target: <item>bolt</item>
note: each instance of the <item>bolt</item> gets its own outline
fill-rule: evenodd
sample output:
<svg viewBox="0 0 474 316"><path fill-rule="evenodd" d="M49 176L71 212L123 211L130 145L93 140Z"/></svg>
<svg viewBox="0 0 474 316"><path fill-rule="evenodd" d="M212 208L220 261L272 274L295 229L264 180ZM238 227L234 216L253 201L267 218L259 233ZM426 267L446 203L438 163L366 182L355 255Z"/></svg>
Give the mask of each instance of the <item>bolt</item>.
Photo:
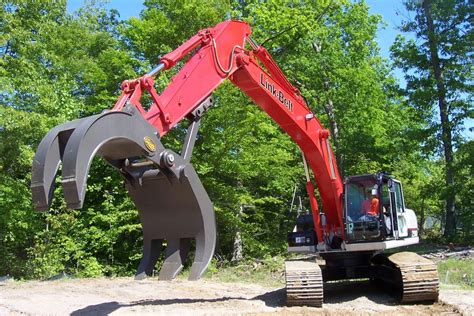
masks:
<svg viewBox="0 0 474 316"><path fill-rule="evenodd" d="M166 161L167 165L172 166L174 165L175 158L173 154L168 154L166 157Z"/></svg>

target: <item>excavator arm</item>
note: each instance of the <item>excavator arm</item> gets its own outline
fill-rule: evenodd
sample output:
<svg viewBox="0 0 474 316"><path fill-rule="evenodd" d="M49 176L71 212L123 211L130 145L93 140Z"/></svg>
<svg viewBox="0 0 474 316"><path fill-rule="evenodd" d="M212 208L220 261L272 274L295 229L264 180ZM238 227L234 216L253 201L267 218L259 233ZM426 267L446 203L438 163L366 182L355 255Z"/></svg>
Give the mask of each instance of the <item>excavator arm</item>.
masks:
<svg viewBox="0 0 474 316"><path fill-rule="evenodd" d="M141 110L148 122L156 127L162 136L187 116L227 78L250 97L258 105L299 145L314 174L324 207L328 229L339 235L343 234L342 215L342 183L328 139L329 131L323 128L319 121L311 111L300 94L299 90L292 85L265 48L256 44L250 37L251 29L247 23L239 21L225 21L212 28L201 31L175 50L161 58L160 63L155 70L135 81L125 81L123 93L113 110L120 110L127 101L142 109L139 99L143 88L149 91L153 99L153 103L148 113ZM198 49L174 77L160 96L153 88L153 77L163 70L169 69L194 49ZM308 191L317 228L321 227L317 203L314 197L312 181L308 181ZM250 44L251 50L244 49L246 42ZM322 241L321 230L318 234L318 240ZM138 89L130 89L131 85ZM143 83L138 87L139 82Z"/></svg>
<svg viewBox="0 0 474 316"><path fill-rule="evenodd" d="M216 236L215 220L212 204L194 169L189 162L201 116L212 104L211 94L226 78L245 93L279 125L301 148L305 165L307 188L319 244L324 246L330 233L344 239L342 199L343 186L328 139L329 133L310 110L300 93L288 80L265 48L256 44L251 38L251 28L247 23L239 21L225 21L212 28L202 30L172 52L162 57L158 66L147 74L137 79L124 81L122 85L122 93L112 110L55 127L45 137L39 147L33 163L32 189L34 206L40 211L50 208L54 184L54 176L62 163L62 184L66 200L70 208L81 208L84 201L88 170L94 154L100 155L123 175L127 190L137 206L143 226L144 240L143 256L136 274L139 278L151 273L162 248L162 243L166 240L165 260L160 275L160 279L173 279L182 268L193 238L196 242L196 253L190 278L198 279L207 266L213 254ZM192 121L180 155L162 146L160 138L185 118ZM188 58L166 88L159 95L154 88L154 78L162 71L169 69L185 58ZM306 165L312 169L324 209L325 221L321 221L313 183ZM152 104L146 111L140 102L143 92L150 93Z"/></svg>

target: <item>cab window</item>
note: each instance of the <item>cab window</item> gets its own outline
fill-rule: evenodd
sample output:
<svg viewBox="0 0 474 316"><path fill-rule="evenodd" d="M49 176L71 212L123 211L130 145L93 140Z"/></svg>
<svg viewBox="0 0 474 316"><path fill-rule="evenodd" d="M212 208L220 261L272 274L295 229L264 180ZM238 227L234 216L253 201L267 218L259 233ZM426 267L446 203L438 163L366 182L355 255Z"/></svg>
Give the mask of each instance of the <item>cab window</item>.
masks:
<svg viewBox="0 0 474 316"><path fill-rule="evenodd" d="M395 182L394 180L395 201L395 205L397 213L405 212L404 211L403 197L402 194L401 185L399 182Z"/></svg>

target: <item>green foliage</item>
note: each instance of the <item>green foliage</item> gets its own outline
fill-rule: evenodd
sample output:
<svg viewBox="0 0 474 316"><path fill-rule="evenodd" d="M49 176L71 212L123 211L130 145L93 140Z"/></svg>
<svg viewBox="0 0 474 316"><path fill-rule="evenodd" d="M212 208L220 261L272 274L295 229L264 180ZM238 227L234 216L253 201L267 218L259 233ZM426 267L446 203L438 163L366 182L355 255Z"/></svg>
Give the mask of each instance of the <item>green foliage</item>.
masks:
<svg viewBox="0 0 474 316"><path fill-rule="evenodd" d="M432 18L435 25L434 35L442 69L443 83L447 101L449 105L447 114L449 118L450 126L454 133L453 137L457 141L462 142L459 132L464 118L473 116L472 101L472 48L469 44L472 39L472 25L469 20L472 4L464 0L430 0ZM433 61L430 55L429 32L424 11L419 1L406 1L406 9L414 14L413 19L405 20L401 27L401 31L415 33L417 40L408 40L399 34L391 49L395 65L404 71L407 84L405 91L409 102L416 111L417 121L425 124L418 137L424 138L423 144L428 152L436 151L442 153L441 130L437 94L437 84L433 67Z"/></svg>
<svg viewBox="0 0 474 316"><path fill-rule="evenodd" d="M398 152L403 155L404 150L400 142L403 138L403 132L409 126L403 118L407 112L393 96L395 86L387 65L380 57L375 37L380 17L369 15L367 6L364 2L332 1L319 1L295 3L291 1L269 1L262 3L248 5L249 19L254 25L254 36L261 42L279 32L283 34L268 41L265 45L274 56L292 82L301 89L313 110L321 120L324 126L331 129L333 142L338 160L340 172L344 175L373 172L382 170L392 171L402 157L393 155Z"/></svg>
<svg viewBox="0 0 474 316"><path fill-rule="evenodd" d="M132 51L153 64L156 64L161 56L173 50L179 45L192 36L199 30L218 23L226 18L227 13L230 9L228 1L220 0L211 0L204 3L198 0L183 1L165 0L148 0L144 2L146 9L140 14L140 18L136 18L132 17L126 24L123 30Z"/></svg>
<svg viewBox="0 0 474 316"><path fill-rule="evenodd" d="M203 121L202 131L197 142L193 162L215 206L220 230L219 252L223 255L232 254L233 239L237 230L243 232L244 253L250 256L261 256L266 253L278 252L282 250L287 230L286 210L295 182L299 181L301 167L299 156L295 146L287 135L282 134L278 127L258 108L249 103L249 100L228 83L216 92L217 103L215 108L207 114ZM245 210L240 218L238 213L242 204Z"/></svg>
<svg viewBox="0 0 474 316"><path fill-rule="evenodd" d="M417 124L411 134L422 146L422 152L435 160L441 155L444 175L443 184L436 191L445 202L444 221L443 229L446 237L453 237L457 233L456 228L460 211L456 210L460 201L457 195L460 190L466 193L462 188L465 181L460 170L456 170L456 148L465 142L460 133L464 120L473 117L472 96L472 42L473 31L471 20L472 2L463 0L431 0L419 1L411 0L405 2L406 9L414 15L401 25L402 32L413 32L416 36L416 40L407 40L399 34L391 49L395 65L404 71L407 84L403 91L412 110L414 120ZM460 175L462 179L456 179Z"/></svg>
<svg viewBox="0 0 474 316"><path fill-rule="evenodd" d="M457 220L458 233L460 240L468 244L473 244L474 240L474 204L473 200L474 192L474 140L470 140L460 145L456 153L456 163L455 161L456 175L457 198L456 202L458 222Z"/></svg>
<svg viewBox="0 0 474 316"><path fill-rule="evenodd" d="M140 228L136 211L121 190L119 194L116 189L122 187L118 175L104 182L104 165L93 167L89 181L89 191L102 190L97 194L90 193L83 213L67 211L63 201L56 198L50 212L43 214L35 213L32 208L29 190L31 163L36 148L43 135L52 127L62 122L97 112L112 105L118 92L120 80L135 76L140 63L132 58L118 39L116 30L119 23L113 13L92 7L82 9L75 15L67 14L64 2L24 1L8 1L2 3L0 11L0 54L1 94L0 115L0 211L0 275L9 274L19 278L23 276L46 278L61 272L94 276L104 273L110 274L123 273L138 262L136 255L140 242ZM94 218L104 210L108 211L105 220L99 221ZM114 246L120 238L125 238L121 247Z"/></svg>
<svg viewBox="0 0 474 316"><path fill-rule="evenodd" d="M0 275L9 274L16 277L45 279L63 273L84 277L133 275L141 257L141 227L136 209L126 194L119 174L101 160L94 161L91 167L85 204L81 211L67 210L58 185L51 210L45 213L34 213L30 199L31 162L40 140L50 128L65 121L99 112L112 106L119 93L120 82L145 72L164 54L171 51L199 30L231 17L243 19L252 24L255 40L264 43L293 84L299 87L322 123L330 129L340 169L346 175L384 170L393 172L403 181L407 204L416 210L422 223L428 216L443 221L441 184L444 168L438 158L420 149L420 142L425 148L435 141L434 127L423 110L426 104L416 98L426 96L413 85L413 98L406 102L401 98L387 62L381 59L375 38L381 17L370 15L364 1L296 1L282 0L260 1L196 1L147 0L140 17L120 22L115 11L88 4L73 15L66 12L65 1L7 0L0 5ZM219 238L216 253L220 260L213 260L209 274L222 280L239 281L245 276L254 281L281 283L282 253L286 252L286 233L293 229L295 215L288 212L295 184L299 195L304 196L304 177L300 151L291 139L260 109L240 91L229 83L225 83L214 92L215 105L203 118L192 161L215 206ZM463 238L472 238L473 217L472 142L459 142L455 160L458 214ZM163 139L166 146L178 151L186 130L184 122ZM236 264L230 262L237 231L242 237L244 261ZM156 79L158 88L163 89L177 69L165 73ZM467 112L463 102L452 115L456 126Z"/></svg>
<svg viewBox="0 0 474 316"><path fill-rule="evenodd" d="M0 274L22 275L24 266L28 260L26 249L32 244L35 234L41 230L41 215L34 212L30 201L29 178L34 149L42 134L47 132L49 123L55 121L38 114L20 111L0 105L0 124L1 128L0 149L0 256L0 270Z"/></svg>

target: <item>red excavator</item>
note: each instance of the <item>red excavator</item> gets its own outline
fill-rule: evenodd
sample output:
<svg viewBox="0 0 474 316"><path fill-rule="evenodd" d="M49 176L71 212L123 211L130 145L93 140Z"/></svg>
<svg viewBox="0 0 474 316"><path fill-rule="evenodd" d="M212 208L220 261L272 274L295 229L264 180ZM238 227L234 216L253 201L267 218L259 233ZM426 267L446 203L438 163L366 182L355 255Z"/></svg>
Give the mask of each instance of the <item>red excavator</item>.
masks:
<svg viewBox="0 0 474 316"><path fill-rule="evenodd" d="M195 242L195 257L191 267L190 280L200 278L213 256L216 240L216 227L213 206L190 161L201 117L213 106L212 92L227 78L252 99L295 141L302 151L307 191L312 213L298 216L294 231L288 234L288 250L292 252L318 255L319 260L290 260L285 263L287 298L288 305L321 306L323 301L323 283L337 280L366 278L384 284L403 302L436 301L438 296L438 277L435 265L430 261L413 253L405 252L386 255L383 250L419 243L417 221L414 212L405 206L401 183L386 173L359 175L341 179L329 141L330 134L311 111L300 92L289 81L264 47L258 45L251 37L251 28L246 22L229 20L200 31L172 52L162 57L157 67L140 78L123 82L121 95L113 108L96 115L65 123L53 128L41 141L33 162L31 186L34 206L38 210L46 210L50 207L54 189L54 181L58 168L62 164L62 187L68 207L76 209L81 208L85 199L87 177L92 158L97 154L118 170L124 178L126 189L138 208L143 230L143 255L135 278L140 279L151 274L166 241L165 258L159 276L160 280L171 280L181 271L194 238ZM184 118L191 122L180 154L164 147L160 139ZM188 55L181 68L160 95L155 91L153 78L163 71L171 68ZM147 111L139 101L144 92L150 93L152 104ZM314 182L318 188L322 204L320 210L314 191ZM308 164L314 176L312 181Z"/></svg>

